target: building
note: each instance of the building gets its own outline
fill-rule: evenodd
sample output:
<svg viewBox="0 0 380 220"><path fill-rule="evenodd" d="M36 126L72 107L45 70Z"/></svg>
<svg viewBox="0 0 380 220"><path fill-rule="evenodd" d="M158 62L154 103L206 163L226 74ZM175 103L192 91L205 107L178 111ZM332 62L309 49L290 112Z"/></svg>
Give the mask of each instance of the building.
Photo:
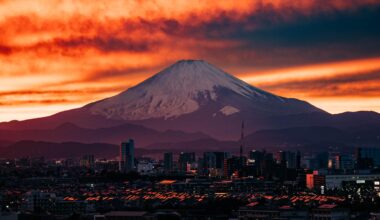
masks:
<svg viewBox="0 0 380 220"><path fill-rule="evenodd" d="M20 214L13 212L1 212L0 210L0 219L3 220L16 220L20 219L19 216Z"/></svg>
<svg viewBox="0 0 380 220"><path fill-rule="evenodd" d="M309 219L309 214L308 209L300 208L296 208L286 205L281 206L261 205L257 202L252 202L245 206L239 208L237 214L239 220L277 220L304 220Z"/></svg>
<svg viewBox="0 0 380 220"><path fill-rule="evenodd" d="M228 178L233 177L238 177L243 169L243 167L246 161L246 158L244 157L239 157L233 156L235 157L228 158L225 160L224 165L224 170L223 172L224 176Z"/></svg>
<svg viewBox="0 0 380 220"><path fill-rule="evenodd" d="M297 158L300 158L299 152L283 151L278 151L276 159L278 164L280 164L286 168L295 169L300 167L300 159Z"/></svg>
<svg viewBox="0 0 380 220"><path fill-rule="evenodd" d="M137 172L141 174L149 174L153 173L154 168L154 164L152 160L148 159L140 159L139 161L138 159L137 168Z"/></svg>
<svg viewBox="0 0 380 220"><path fill-rule="evenodd" d="M26 199L25 197L26 206L26 210L33 212L44 210L50 210L52 206L52 201L56 199L56 195L54 193L50 193L37 191L31 191L26 193Z"/></svg>
<svg viewBox="0 0 380 220"><path fill-rule="evenodd" d="M325 173L321 173L318 171L313 171L313 173L311 174L307 174L306 177L306 184L307 188L312 189L320 189L321 187L326 185L326 178L324 174Z"/></svg>
<svg viewBox="0 0 380 220"><path fill-rule="evenodd" d="M353 170L355 167L355 165L353 157L350 155L337 155L335 158L335 169L346 170Z"/></svg>
<svg viewBox="0 0 380 220"><path fill-rule="evenodd" d="M357 148L356 153L356 159L359 167L357 168L364 168L362 169L372 168L372 166L379 167L380 165L380 148Z"/></svg>
<svg viewBox="0 0 380 220"><path fill-rule="evenodd" d="M148 213L143 211L113 211L100 215L96 215L94 216L94 220L141 220L152 219L148 217Z"/></svg>
<svg viewBox="0 0 380 220"><path fill-rule="evenodd" d="M332 174L322 173L318 171L314 171L313 174L307 174L306 177L306 183L308 188L311 189L318 189L322 187L322 186L326 188L326 189L330 189L341 188L344 182L348 182L353 181L360 183L367 181L371 181L378 180L380 179L380 174Z"/></svg>
<svg viewBox="0 0 380 220"><path fill-rule="evenodd" d="M324 219L335 220L346 220L350 219L350 214L349 210L341 208L334 204L324 204L320 206L319 207L312 210L310 216L309 220L320 220Z"/></svg>
<svg viewBox="0 0 380 220"><path fill-rule="evenodd" d="M89 168L94 168L95 162L94 155L84 155L80 161L80 166L81 166Z"/></svg>
<svg viewBox="0 0 380 220"><path fill-rule="evenodd" d="M216 169L220 169L223 170L224 164L224 160L231 157L230 153L226 152L213 152L214 156L215 154L216 160L215 167Z"/></svg>
<svg viewBox="0 0 380 220"><path fill-rule="evenodd" d="M263 160L264 162L264 157L265 151L261 151L253 150L249 152L245 169L245 174L248 176L256 176L256 177L261 175L261 171Z"/></svg>
<svg viewBox="0 0 380 220"><path fill-rule="evenodd" d="M97 160L95 164L95 169L98 170L100 170L115 171L119 170L119 161L115 160L109 160L104 159L100 160Z"/></svg>
<svg viewBox="0 0 380 220"><path fill-rule="evenodd" d="M223 176L224 163L224 159L229 158L229 153L223 152L204 152L203 157L202 159L198 160L198 173L202 175L215 176Z"/></svg>
<svg viewBox="0 0 380 220"><path fill-rule="evenodd" d="M204 166L202 167L205 169L211 169L216 168L216 156L214 152L204 152L203 157Z"/></svg>
<svg viewBox="0 0 380 220"><path fill-rule="evenodd" d="M133 139L129 139L129 141L127 142L122 142L120 146L119 161L119 171L122 172L129 172L133 170L134 170L135 165L134 158L134 148L135 148Z"/></svg>
<svg viewBox="0 0 380 220"><path fill-rule="evenodd" d="M26 194L25 204L26 206L26 210L34 213L36 212L47 213L51 213L55 215L59 215L63 216L65 215L69 215L73 213L84 213L86 210L86 204L84 201L80 201L73 199L66 199L59 197L57 197L55 193L51 193L36 191L31 191Z"/></svg>
<svg viewBox="0 0 380 220"><path fill-rule="evenodd" d="M192 164L196 162L195 155L195 153L193 152L181 152L179 156L179 170L182 172L186 172L190 171L191 167Z"/></svg>
<svg viewBox="0 0 380 220"><path fill-rule="evenodd" d="M251 208L247 206L247 207L240 208L238 211L238 220L265 220L280 219L280 212L277 210L272 209L264 207Z"/></svg>
<svg viewBox="0 0 380 220"><path fill-rule="evenodd" d="M169 173L173 171L173 153L171 152L166 152L168 153L164 153L164 171L167 173Z"/></svg>
<svg viewBox="0 0 380 220"><path fill-rule="evenodd" d="M315 154L313 153L305 153L302 158L302 167L305 168L313 170L319 169L323 169L328 168L329 155L328 152L322 152L320 153Z"/></svg>
<svg viewBox="0 0 380 220"><path fill-rule="evenodd" d="M327 175L325 176L326 184L326 188L328 189L341 188L344 181L345 182L351 181L355 181L358 183L363 183L366 181L370 181L379 180L380 178L380 174L351 174L347 175Z"/></svg>

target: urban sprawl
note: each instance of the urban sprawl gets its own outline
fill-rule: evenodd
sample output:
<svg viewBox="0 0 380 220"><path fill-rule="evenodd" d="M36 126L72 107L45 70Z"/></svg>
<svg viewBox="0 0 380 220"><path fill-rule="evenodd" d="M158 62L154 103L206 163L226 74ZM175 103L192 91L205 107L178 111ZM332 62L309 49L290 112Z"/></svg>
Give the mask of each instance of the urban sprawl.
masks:
<svg viewBox="0 0 380 220"><path fill-rule="evenodd" d="M241 145L239 155L233 155L228 152L205 152L199 155L193 152L182 152L178 154L166 152L158 159L135 156L135 142L131 139L120 144L119 157L113 160L96 158L92 155L84 155L80 158L49 159L39 158L5 158L0 160L0 200L1 210L0 219L92 219L96 220L121 219L292 219L380 219L380 149L360 147L350 154L331 151L311 154L294 151L267 152L263 150L254 150L244 153Z"/></svg>

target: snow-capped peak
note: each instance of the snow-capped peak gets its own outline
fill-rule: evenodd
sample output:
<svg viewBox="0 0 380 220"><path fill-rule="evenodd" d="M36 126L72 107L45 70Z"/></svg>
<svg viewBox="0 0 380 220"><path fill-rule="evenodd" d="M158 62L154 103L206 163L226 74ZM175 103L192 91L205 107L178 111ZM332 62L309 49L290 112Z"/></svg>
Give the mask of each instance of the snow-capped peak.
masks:
<svg viewBox="0 0 380 220"><path fill-rule="evenodd" d="M139 120L151 118L167 118L174 117L193 112L200 108L200 100L204 103L217 101L219 95L217 89L226 89L244 97L250 99L275 99L282 102L282 98L276 96L254 87L202 60L181 60L139 84L117 95L94 104L91 108L91 113L103 115L109 118L113 118L129 120Z"/></svg>
<svg viewBox="0 0 380 220"><path fill-rule="evenodd" d="M228 88L241 95L250 96L253 92L261 96L265 92L253 87L231 75L202 60L181 60L142 83L141 86L153 85L165 86L165 89L171 91L181 91L185 93L195 93L207 91L213 91L217 87L223 87ZM214 99L217 97L211 97Z"/></svg>

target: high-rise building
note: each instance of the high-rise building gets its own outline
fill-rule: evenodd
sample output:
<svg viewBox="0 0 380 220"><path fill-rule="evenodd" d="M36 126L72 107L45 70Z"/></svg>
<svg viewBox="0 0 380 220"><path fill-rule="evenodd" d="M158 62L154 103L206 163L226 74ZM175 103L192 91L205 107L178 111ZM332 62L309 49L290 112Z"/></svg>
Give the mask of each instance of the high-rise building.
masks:
<svg viewBox="0 0 380 220"><path fill-rule="evenodd" d="M335 167L335 169L347 170L351 170L355 168L355 164L352 155L346 155L342 154L344 155L337 155L335 158L335 163L334 161Z"/></svg>
<svg viewBox="0 0 380 220"><path fill-rule="evenodd" d="M236 156L229 158L225 159L224 164L224 168L223 172L224 176L229 178L232 177L236 177L240 176L243 169L244 165L246 162L246 157L237 157Z"/></svg>
<svg viewBox="0 0 380 220"><path fill-rule="evenodd" d="M307 188L312 189L320 189L321 187L326 185L326 177L325 175L326 173L321 172L317 170L316 171L312 171L314 172L310 174L306 174L306 184Z"/></svg>
<svg viewBox="0 0 380 220"><path fill-rule="evenodd" d="M154 168L154 161L152 159L148 158L140 158L135 160L137 160L137 166L136 168L138 173L141 174L149 174L153 172Z"/></svg>
<svg viewBox="0 0 380 220"><path fill-rule="evenodd" d="M223 169L224 167L224 160L231 157L231 154L227 152L212 152L215 154L216 160L216 168L219 169Z"/></svg>
<svg viewBox="0 0 380 220"><path fill-rule="evenodd" d="M198 160L198 173L202 175L221 176L223 176L224 162L224 160L230 157L230 154L226 152L204 152L202 160Z"/></svg>
<svg viewBox="0 0 380 220"><path fill-rule="evenodd" d="M276 157L277 163L282 165L284 167L288 168L293 169L297 168L297 154L296 152L286 151L278 151Z"/></svg>
<svg viewBox="0 0 380 220"><path fill-rule="evenodd" d="M84 155L80 161L80 165L84 167L90 168L94 168L95 162L94 155Z"/></svg>
<svg viewBox="0 0 380 220"><path fill-rule="evenodd" d="M252 171L254 173L250 173L253 175L258 176L261 174L261 170L264 158L264 156L266 152L265 151L261 151L253 150L249 152L248 159L248 165Z"/></svg>
<svg viewBox="0 0 380 220"><path fill-rule="evenodd" d="M168 153L164 153L164 171L167 173L169 173L173 171L173 153L171 152L166 152Z"/></svg>
<svg viewBox="0 0 380 220"><path fill-rule="evenodd" d="M301 155L300 151L297 151L296 156L296 168L299 169L301 168Z"/></svg>
<svg viewBox="0 0 380 220"><path fill-rule="evenodd" d="M130 138L128 142L122 142L120 146L119 163L119 170L122 172L129 172L133 170L134 170L134 140Z"/></svg>
<svg viewBox="0 0 380 220"><path fill-rule="evenodd" d="M195 163L196 159L195 158L195 153L193 152L181 152L179 156L179 165L180 171L184 172L188 171L191 164Z"/></svg>
<svg viewBox="0 0 380 220"><path fill-rule="evenodd" d="M371 168L371 165L377 167L379 167L380 165L380 149L378 148L357 148L356 153L356 158L359 168Z"/></svg>
<svg viewBox="0 0 380 220"><path fill-rule="evenodd" d="M206 152L203 154L204 166L202 166L206 169L212 168L216 168L216 156L214 152Z"/></svg>
<svg viewBox="0 0 380 220"><path fill-rule="evenodd" d="M252 160L252 163L258 163L263 160L263 158L265 153L266 152L262 151L253 150L249 152L249 159Z"/></svg>
<svg viewBox="0 0 380 220"><path fill-rule="evenodd" d="M267 178L272 175L272 174L274 170L275 164L273 157L273 155L274 154L265 152L264 155L263 162L261 164L261 169L260 171L261 175Z"/></svg>

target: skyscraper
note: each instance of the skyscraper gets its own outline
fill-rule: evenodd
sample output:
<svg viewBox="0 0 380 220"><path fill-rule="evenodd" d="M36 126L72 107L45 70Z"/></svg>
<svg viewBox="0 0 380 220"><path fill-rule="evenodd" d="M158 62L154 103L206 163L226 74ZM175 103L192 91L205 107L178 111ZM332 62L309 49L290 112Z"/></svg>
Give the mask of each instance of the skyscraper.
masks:
<svg viewBox="0 0 380 220"><path fill-rule="evenodd" d="M80 161L80 165L88 168L94 168L95 162L94 155L84 155Z"/></svg>
<svg viewBox="0 0 380 220"><path fill-rule="evenodd" d="M204 152L203 158L204 160L204 167L205 169L216 168L216 156L214 152Z"/></svg>
<svg viewBox="0 0 380 220"><path fill-rule="evenodd" d="M287 151L278 151L276 157L277 163L283 166L284 167L293 169L297 168L297 152Z"/></svg>
<svg viewBox="0 0 380 220"><path fill-rule="evenodd" d="M173 172L173 153L169 152L165 153L164 154L164 171L167 173L171 172L172 170Z"/></svg>
<svg viewBox="0 0 380 220"><path fill-rule="evenodd" d="M224 167L224 160L231 157L230 153L226 152L212 152L215 154L216 158L216 168L219 169L223 169Z"/></svg>
<svg viewBox="0 0 380 220"><path fill-rule="evenodd" d="M124 173L132 171L134 168L134 140L130 138L128 142L122 142L120 146L119 165L119 170Z"/></svg>
<svg viewBox="0 0 380 220"><path fill-rule="evenodd" d="M376 166L380 166L380 149L376 148L357 148L356 151L356 159L359 167L362 168L368 168Z"/></svg>
<svg viewBox="0 0 380 220"><path fill-rule="evenodd" d="M179 156L179 167L181 172L186 172L188 170L188 166L196 161L195 157L195 153L193 152L181 152Z"/></svg>
<svg viewBox="0 0 380 220"><path fill-rule="evenodd" d="M224 168L223 172L224 176L230 178L233 176L237 177L238 176L239 176L242 169L242 157L238 157L234 156L233 157L225 159L224 164Z"/></svg>

